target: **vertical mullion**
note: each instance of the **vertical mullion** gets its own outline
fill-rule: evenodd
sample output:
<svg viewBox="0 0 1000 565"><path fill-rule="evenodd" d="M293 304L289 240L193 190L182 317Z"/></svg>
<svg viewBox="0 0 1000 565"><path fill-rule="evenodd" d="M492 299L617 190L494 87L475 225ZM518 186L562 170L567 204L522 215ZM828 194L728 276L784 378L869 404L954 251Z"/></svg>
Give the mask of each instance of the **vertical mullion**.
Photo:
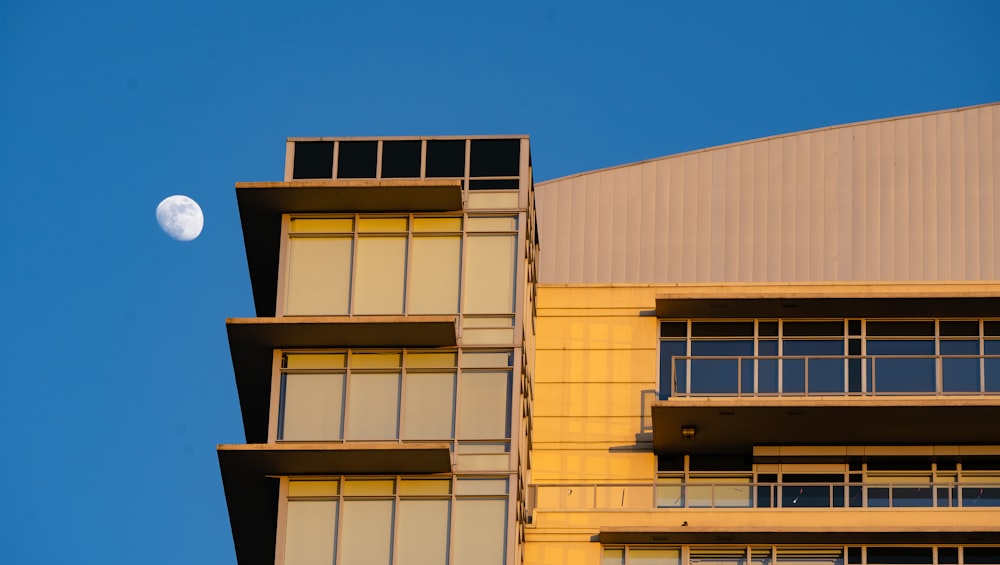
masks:
<svg viewBox="0 0 1000 565"><path fill-rule="evenodd" d="M353 378L352 363L353 349L348 349L345 355L346 361L345 377L344 382L342 420L342 440L345 444L348 440L349 434L349 416L348 412L350 403L350 391Z"/></svg>
<svg viewBox="0 0 1000 565"><path fill-rule="evenodd" d="M687 337L686 350L685 354L687 358L686 361L686 396L690 397L692 394L691 384L692 378L692 362L691 358L692 346L692 333L693 323L691 319L687 319Z"/></svg>
<svg viewBox="0 0 1000 565"><path fill-rule="evenodd" d="M936 395L943 395L943 360L941 356L940 339L940 318L934 318L934 336L935 364L936 370L935 381Z"/></svg>
<svg viewBox="0 0 1000 565"><path fill-rule="evenodd" d="M777 354L778 352L777 375L778 379L777 386L777 393L779 397L783 395L783 369L785 361L784 356L784 338L783 333L784 327L784 319L778 319L777 345L778 347Z"/></svg>
<svg viewBox="0 0 1000 565"><path fill-rule="evenodd" d="M427 145L428 141L425 139L421 139L421 148L420 167L419 178L423 179L426 178L426 165Z"/></svg>
<svg viewBox="0 0 1000 565"><path fill-rule="evenodd" d="M985 394L985 341L984 334L985 336L984 326L985 322L982 318L978 320L979 332L978 340L979 342L979 370L980 390L980 394Z"/></svg>
<svg viewBox="0 0 1000 565"><path fill-rule="evenodd" d="M849 396L850 392L849 382L850 364L850 339L849 320L845 317L843 327L843 335L842 350L844 354L843 373L843 390L845 396ZM849 497L848 493L845 490L845 503Z"/></svg>
<svg viewBox="0 0 1000 565"><path fill-rule="evenodd" d="M340 141L334 141L333 154L332 166L332 170L331 179L338 179L339 159L339 149Z"/></svg>
<svg viewBox="0 0 1000 565"><path fill-rule="evenodd" d="M402 349L401 354L401 362L399 370L399 385L397 389L398 398L399 398L398 404L396 438L397 442L401 443L403 439L403 425L405 413L405 401L406 381L407 349Z"/></svg>
<svg viewBox="0 0 1000 565"><path fill-rule="evenodd" d="M383 150L383 140L379 139L377 142L376 170L376 174L375 178L380 180L382 177Z"/></svg>
<svg viewBox="0 0 1000 565"><path fill-rule="evenodd" d="M392 510L392 528L390 532L390 564L395 565L398 553L399 525L399 514L398 510L400 502L400 497L401 477L397 475L394 479L394 488Z"/></svg>
<svg viewBox="0 0 1000 565"><path fill-rule="evenodd" d="M351 270L351 278L350 287L348 293L348 316L354 315L354 303L356 284L357 280L358 262L359 236L358 231L361 214L353 214L352 255L350 268Z"/></svg>
<svg viewBox="0 0 1000 565"><path fill-rule="evenodd" d="M410 275L412 266L411 259L413 250L414 240L413 230L414 214L410 213L407 217L407 222L406 243L404 253L404 271L403 276L404 292L402 313L405 317L409 311L411 279Z"/></svg>
<svg viewBox="0 0 1000 565"><path fill-rule="evenodd" d="M866 396L868 393L867 386L868 374L868 363L869 359L867 355L867 319L861 319L861 347L860 351L861 357L861 376L860 391L862 396ZM874 368L874 360L871 360L873 370Z"/></svg>

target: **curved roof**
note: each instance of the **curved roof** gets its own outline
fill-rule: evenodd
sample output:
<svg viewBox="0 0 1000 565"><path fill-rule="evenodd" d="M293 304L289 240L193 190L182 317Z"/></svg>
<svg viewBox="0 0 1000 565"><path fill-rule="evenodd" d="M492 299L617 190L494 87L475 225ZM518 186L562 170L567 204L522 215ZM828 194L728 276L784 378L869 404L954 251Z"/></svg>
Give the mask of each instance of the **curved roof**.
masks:
<svg viewBox="0 0 1000 565"><path fill-rule="evenodd" d="M987 280L1000 277L1000 103L830 127L748 141L569 176L535 185L541 248L539 276L542 283L678 283Z"/></svg>

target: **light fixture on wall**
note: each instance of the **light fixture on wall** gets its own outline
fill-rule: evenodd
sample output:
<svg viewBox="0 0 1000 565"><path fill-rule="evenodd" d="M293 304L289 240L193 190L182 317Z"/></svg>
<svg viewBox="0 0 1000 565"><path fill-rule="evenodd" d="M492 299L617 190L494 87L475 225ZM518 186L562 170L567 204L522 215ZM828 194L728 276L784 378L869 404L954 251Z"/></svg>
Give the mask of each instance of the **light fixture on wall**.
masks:
<svg viewBox="0 0 1000 565"><path fill-rule="evenodd" d="M681 435L684 440L694 440L697 430L695 426L691 425L681 426Z"/></svg>

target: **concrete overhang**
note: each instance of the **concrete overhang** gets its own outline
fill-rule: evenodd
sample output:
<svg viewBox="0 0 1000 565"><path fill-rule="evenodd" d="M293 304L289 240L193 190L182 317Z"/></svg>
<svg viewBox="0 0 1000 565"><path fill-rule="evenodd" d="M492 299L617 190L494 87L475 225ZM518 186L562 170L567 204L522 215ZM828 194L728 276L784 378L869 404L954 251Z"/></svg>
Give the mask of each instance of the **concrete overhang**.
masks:
<svg viewBox="0 0 1000 565"><path fill-rule="evenodd" d="M897 530L865 527L851 528L798 527L793 531L776 531L766 528L732 528L721 531L717 529L691 527L679 525L671 528L643 527L615 527L601 528L598 537L601 544L608 545L633 544L829 544L837 545L874 543L887 544L925 544L929 538L936 543L995 543L1000 541L1000 529L992 525L982 531L971 531L962 527L949 528L945 527L936 528L931 531L925 529Z"/></svg>
<svg viewBox="0 0 1000 565"><path fill-rule="evenodd" d="M268 444L219 445L217 450L238 563L242 564L274 564L278 503L278 477L288 475L399 474L446 473L452 471L449 443L283 443Z"/></svg>
<svg viewBox="0 0 1000 565"><path fill-rule="evenodd" d="M942 295L932 292L892 292L874 291L854 296L831 297L830 292L818 292L814 294L802 292L783 297L770 293L748 293L734 297L734 292L715 294L707 293L693 294L689 292L656 295L656 316L662 318L841 318L942 317L989 317L1000 316L1000 296L970 296Z"/></svg>
<svg viewBox="0 0 1000 565"><path fill-rule="evenodd" d="M654 448L657 453L749 453L755 445L872 445L996 444L1000 441L1000 397L902 397L850 398L838 397L816 398L713 398L678 398L654 402L651 408ZM682 439L681 427L695 426L695 437L689 440Z"/></svg>
<svg viewBox="0 0 1000 565"><path fill-rule="evenodd" d="M267 440L271 387L273 350L285 348L377 347L448 347L457 345L456 315L446 316L366 316L249 318L231 318L226 321L228 337L247 441L251 443L263 443Z"/></svg>
<svg viewBox="0 0 1000 565"><path fill-rule="evenodd" d="M277 293L278 265L282 214L296 213L379 212L414 212L459 211L463 209L461 179L403 180L362 179L344 180L324 179L320 180L298 180L283 182L254 182L236 183L236 193L241 219L250 277L258 316L273 316L275 312L275 298Z"/></svg>

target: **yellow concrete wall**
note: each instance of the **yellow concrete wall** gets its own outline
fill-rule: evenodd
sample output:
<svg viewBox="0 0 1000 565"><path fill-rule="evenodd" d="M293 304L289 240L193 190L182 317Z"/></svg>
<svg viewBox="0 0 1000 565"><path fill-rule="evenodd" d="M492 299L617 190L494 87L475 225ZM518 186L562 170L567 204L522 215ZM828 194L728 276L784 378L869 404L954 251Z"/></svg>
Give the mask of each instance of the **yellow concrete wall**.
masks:
<svg viewBox="0 0 1000 565"><path fill-rule="evenodd" d="M535 384L533 414L532 484L541 485L564 485L540 490L539 507L577 512L590 506L608 507L621 496L619 489L580 485L600 483L652 483L656 475L649 414L650 403L657 398L657 326L654 314L656 287L589 287L539 287L537 300ZM533 526L526 531L525 563L551 565L600 563L601 546L588 537L597 531L581 537L579 527L571 524L567 527ZM624 508L650 509L651 491L622 503Z"/></svg>
<svg viewBox="0 0 1000 565"><path fill-rule="evenodd" d="M654 309L657 295L696 295L706 292L706 285L636 285L616 286L547 285L538 286L530 483L537 495L532 524L525 529L524 562L531 565L600 564L601 549L596 537L601 528L642 527L669 531L687 520L690 528L721 532L735 528L752 531L799 531L814 528L962 529L983 531L984 524L1000 524L997 510L902 509L793 511L781 510L655 509L653 502L656 459L652 451L652 432L649 409L658 388L658 329ZM755 285L753 291L783 295L806 290L816 292L817 285ZM740 295L748 291L748 285L712 285L712 293ZM854 291L865 294L895 290L899 285L881 284ZM923 285L922 290L954 293L953 284Z"/></svg>

